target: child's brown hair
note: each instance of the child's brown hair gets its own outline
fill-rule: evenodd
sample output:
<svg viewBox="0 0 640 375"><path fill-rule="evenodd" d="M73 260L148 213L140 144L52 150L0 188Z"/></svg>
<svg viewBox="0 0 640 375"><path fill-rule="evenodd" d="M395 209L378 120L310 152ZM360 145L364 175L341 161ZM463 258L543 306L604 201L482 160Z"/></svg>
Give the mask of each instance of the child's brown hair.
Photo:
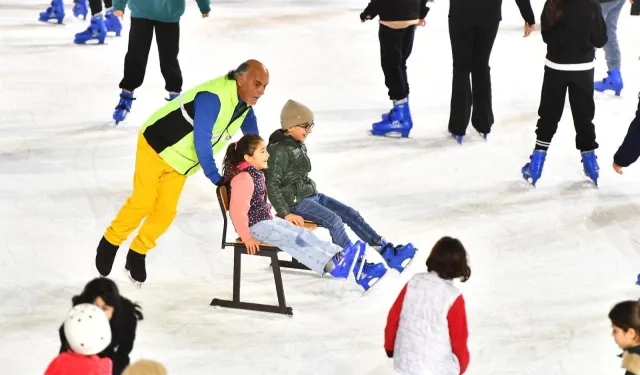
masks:
<svg viewBox="0 0 640 375"><path fill-rule="evenodd" d="M640 302L632 300L627 300L616 304L610 311L608 316L612 323L614 325L626 332L630 329L635 329L636 334L640 334Z"/></svg>
<svg viewBox="0 0 640 375"><path fill-rule="evenodd" d="M471 270L468 264L467 253L461 242L457 239L446 236L436 242L426 262L427 268L429 272L436 272L441 279L451 280L460 277L462 282L466 282L471 277Z"/></svg>
<svg viewBox="0 0 640 375"><path fill-rule="evenodd" d="M234 143L229 144L223 162L223 184L229 184L232 179L240 172L236 167L245 160L243 155L250 155L252 157L258 146L264 140L257 134L246 134L241 139Z"/></svg>

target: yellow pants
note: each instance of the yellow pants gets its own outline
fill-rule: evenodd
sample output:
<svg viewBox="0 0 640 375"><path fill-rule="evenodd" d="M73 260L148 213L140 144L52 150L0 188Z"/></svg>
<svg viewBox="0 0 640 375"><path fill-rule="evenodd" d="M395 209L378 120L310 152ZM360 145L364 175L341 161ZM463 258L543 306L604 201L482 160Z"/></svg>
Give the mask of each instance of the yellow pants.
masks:
<svg viewBox="0 0 640 375"><path fill-rule="evenodd" d="M156 245L156 240L168 229L176 215L178 201L187 177L178 173L163 160L150 146L142 134L140 134L138 140L135 169L133 183L133 192L105 232L104 237L113 245L120 246L127 238L140 224L145 217L147 217L137 236L131 243L130 249L141 254L145 254Z"/></svg>

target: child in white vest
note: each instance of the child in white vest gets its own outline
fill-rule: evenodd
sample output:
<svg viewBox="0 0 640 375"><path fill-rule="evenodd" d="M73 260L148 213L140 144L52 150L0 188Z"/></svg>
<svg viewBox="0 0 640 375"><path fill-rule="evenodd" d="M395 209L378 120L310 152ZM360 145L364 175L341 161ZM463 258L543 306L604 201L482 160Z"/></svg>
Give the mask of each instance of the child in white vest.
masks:
<svg viewBox="0 0 640 375"><path fill-rule="evenodd" d="M389 358L394 358L394 367L400 373L407 375L459 375L466 371L470 358L467 346L468 332L464 298L460 291L453 283L453 279L460 278L463 283L469 279L471 271L468 265L466 250L459 240L449 237L443 237L434 246L426 263L428 272L415 274L398 296L389 313L385 333L385 349Z"/></svg>

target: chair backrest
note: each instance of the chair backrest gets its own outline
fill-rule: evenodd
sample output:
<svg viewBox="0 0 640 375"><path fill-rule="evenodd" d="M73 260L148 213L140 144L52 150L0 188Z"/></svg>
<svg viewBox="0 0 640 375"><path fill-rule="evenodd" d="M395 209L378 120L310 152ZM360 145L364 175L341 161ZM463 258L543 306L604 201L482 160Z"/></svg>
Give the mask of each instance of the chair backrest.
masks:
<svg viewBox="0 0 640 375"><path fill-rule="evenodd" d="M219 202L224 215L229 209L229 198L228 189L226 186L222 185L217 188L217 193Z"/></svg>

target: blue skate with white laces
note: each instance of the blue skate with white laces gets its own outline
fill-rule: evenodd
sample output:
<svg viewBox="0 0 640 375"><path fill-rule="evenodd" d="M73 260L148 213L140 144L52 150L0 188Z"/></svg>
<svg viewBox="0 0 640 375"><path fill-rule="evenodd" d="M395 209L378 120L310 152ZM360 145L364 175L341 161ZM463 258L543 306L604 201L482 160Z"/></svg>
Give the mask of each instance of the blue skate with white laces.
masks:
<svg viewBox="0 0 640 375"><path fill-rule="evenodd" d="M384 276L388 273L388 269L382 262L378 263L367 262L365 257L362 257L357 263L353 271L356 283L364 289L363 295L368 293L372 287L379 283Z"/></svg>
<svg viewBox="0 0 640 375"><path fill-rule="evenodd" d="M380 253L389 267L396 270L401 273L406 269L413 260L417 249L410 243L403 245L398 245L394 247L394 245L383 240Z"/></svg>
<svg viewBox="0 0 640 375"><path fill-rule="evenodd" d="M541 176L546 156L546 151L534 150L533 154L530 157L531 162L526 164L521 170L524 179L528 181L530 178L534 187Z"/></svg>
<svg viewBox="0 0 640 375"><path fill-rule="evenodd" d="M103 44L107 34L107 32L104 19L102 14L99 14L91 18L90 24L88 28L84 31L75 35L74 43L79 44L84 44L88 41L96 39L100 43L98 44Z"/></svg>
<svg viewBox="0 0 640 375"><path fill-rule="evenodd" d="M111 8L105 12L105 24L107 32L114 32L116 36L120 36L121 35L122 25L121 20L113 13L113 9Z"/></svg>
<svg viewBox="0 0 640 375"><path fill-rule="evenodd" d="M73 15L77 18L82 15L84 21L86 19L88 12L88 4L87 0L74 0Z"/></svg>
<svg viewBox="0 0 640 375"><path fill-rule="evenodd" d="M39 14L39 21L43 22L47 22L52 19L56 19L58 24L62 24L65 14L63 0L52 0L51 6L44 11Z"/></svg>
<svg viewBox="0 0 640 375"><path fill-rule="evenodd" d="M400 133L403 138L408 137L412 127L412 122L408 102L394 103L393 109L389 113L387 117L381 121L373 124L371 131L372 135L380 136L384 136L390 133Z"/></svg>
<svg viewBox="0 0 640 375"><path fill-rule="evenodd" d="M113 118L116 123L116 125L125 120L127 116L131 109L133 100L136 100L133 96L133 92L129 92L123 89L120 95L120 99L118 105L117 105L113 114Z"/></svg>
<svg viewBox="0 0 640 375"><path fill-rule="evenodd" d="M583 170L586 176L592 180L597 187L598 185L597 181L599 176L599 167L597 161L597 156L595 155L595 151L582 152L582 158Z"/></svg>
<svg viewBox="0 0 640 375"><path fill-rule="evenodd" d="M349 245L335 255L331 260L334 264L334 269L329 273L336 278L346 278L345 283L349 281L356 265L356 261L364 255L365 248L365 244L359 241L354 244Z"/></svg>
<svg viewBox="0 0 640 375"><path fill-rule="evenodd" d="M594 90L600 92L604 92L608 90L614 91L616 96L620 96L621 91L623 88L623 82L621 76L620 69L614 69L607 72L609 74L602 80L594 83Z"/></svg>

